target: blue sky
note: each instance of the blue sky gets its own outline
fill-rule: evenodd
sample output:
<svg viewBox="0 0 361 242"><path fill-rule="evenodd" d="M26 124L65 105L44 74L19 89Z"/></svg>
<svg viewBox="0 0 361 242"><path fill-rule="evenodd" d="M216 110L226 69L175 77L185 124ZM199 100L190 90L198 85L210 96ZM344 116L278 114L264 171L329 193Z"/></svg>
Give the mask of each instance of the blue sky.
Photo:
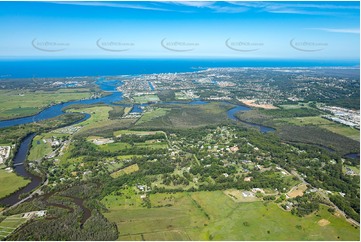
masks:
<svg viewBox="0 0 361 242"><path fill-rule="evenodd" d="M190 57L211 58L322 59L359 59L360 27L359 2L314 2L305 2L0 2L0 58L169 58L186 58Z"/></svg>

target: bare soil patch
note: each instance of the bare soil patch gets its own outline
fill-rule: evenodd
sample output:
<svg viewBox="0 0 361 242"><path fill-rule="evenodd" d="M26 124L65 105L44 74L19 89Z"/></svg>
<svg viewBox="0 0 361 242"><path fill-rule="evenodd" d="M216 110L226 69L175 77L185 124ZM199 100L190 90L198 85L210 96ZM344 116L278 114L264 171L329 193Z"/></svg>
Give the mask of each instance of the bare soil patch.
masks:
<svg viewBox="0 0 361 242"><path fill-rule="evenodd" d="M238 100L249 106L254 107L262 108L267 109L277 109L279 108L271 104L259 104L255 103L256 101L256 100L240 99Z"/></svg>
<svg viewBox="0 0 361 242"><path fill-rule="evenodd" d="M305 184L301 184L296 187L295 187L289 192L287 194L290 198L294 198L298 196L303 196L304 192L307 190L307 186Z"/></svg>
<svg viewBox="0 0 361 242"><path fill-rule="evenodd" d="M331 223L329 221L325 219L322 219L318 221L318 226L319 224L322 228L323 227L327 225Z"/></svg>

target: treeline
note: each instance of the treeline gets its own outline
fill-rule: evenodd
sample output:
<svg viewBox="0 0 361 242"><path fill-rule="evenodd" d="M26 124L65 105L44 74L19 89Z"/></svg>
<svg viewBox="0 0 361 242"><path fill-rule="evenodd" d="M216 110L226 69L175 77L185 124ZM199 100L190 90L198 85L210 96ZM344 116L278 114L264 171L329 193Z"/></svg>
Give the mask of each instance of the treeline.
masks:
<svg viewBox="0 0 361 242"><path fill-rule="evenodd" d="M320 198L314 193L307 193L309 194L305 194L302 196L297 196L296 198L289 200L293 202L293 207L291 211L291 213L299 216L302 217L312 213L315 211L319 210L320 204Z"/></svg>
<svg viewBox="0 0 361 242"><path fill-rule="evenodd" d="M330 195L330 200L339 208L343 211L350 217L356 221L360 222L359 200L357 201L349 201L343 197L339 195L332 195L331 197Z"/></svg>
<svg viewBox="0 0 361 242"><path fill-rule="evenodd" d="M295 109L263 109L259 111L264 114L273 116L279 118L289 118L300 117L317 116L322 114L324 112L319 111L319 110L307 108L299 108Z"/></svg>
<svg viewBox="0 0 361 242"><path fill-rule="evenodd" d="M92 215L85 223L83 227L80 226L77 219L80 215L80 210L76 210L72 213L66 213L62 216L55 219L41 219L28 222L21 230L17 230L6 239L11 241L15 240L26 241L24 240L39 241L62 241L66 240L71 241L83 241L88 240L95 241L106 240L104 241L116 240L118 236L118 231L115 223L111 223L100 213L96 210L92 210Z"/></svg>
<svg viewBox="0 0 361 242"><path fill-rule="evenodd" d="M98 160L105 157L112 157L122 155L130 155L134 154L141 155L149 155L162 153L166 153L166 149L154 149L143 147L132 146L126 149L117 150L112 152L99 149L97 146L89 142L87 142L85 138L78 138L72 142L73 147L70 152L69 158L73 158L83 156L85 156L85 160L91 161Z"/></svg>
<svg viewBox="0 0 361 242"><path fill-rule="evenodd" d="M130 134L122 135L119 137L115 138L115 141L118 142L123 142L131 144L138 143L143 143L150 140L161 140L165 139L165 135L162 133L155 133L157 134L149 135L142 135Z"/></svg>

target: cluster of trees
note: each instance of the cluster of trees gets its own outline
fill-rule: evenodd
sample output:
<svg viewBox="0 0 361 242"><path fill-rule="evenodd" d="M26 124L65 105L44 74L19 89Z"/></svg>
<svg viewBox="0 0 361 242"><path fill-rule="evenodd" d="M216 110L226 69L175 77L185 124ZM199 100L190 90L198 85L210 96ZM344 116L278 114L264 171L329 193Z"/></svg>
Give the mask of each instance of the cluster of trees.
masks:
<svg viewBox="0 0 361 242"><path fill-rule="evenodd" d="M297 196L296 198L289 200L293 202L293 207L291 211L291 213L299 216L302 217L311 213L318 210L320 205L320 198L314 193L309 193L302 196Z"/></svg>
<svg viewBox="0 0 361 242"><path fill-rule="evenodd" d="M118 119L122 117L124 113L124 107L118 106L114 106L112 107L113 109L108 112L109 116L110 121L111 120Z"/></svg>
<svg viewBox="0 0 361 242"><path fill-rule="evenodd" d="M70 240L74 241L79 240L91 240L95 241L104 240L110 241L111 240L116 240L118 236L118 231L115 223L111 223L100 213L96 210L92 210L92 215L85 223L82 228L78 222L79 210L76 210L72 213L62 212L62 216L54 219L42 219L31 221L24 226L21 230L17 230L6 239L11 240L22 240L20 241L29 240L37 241L46 240L55 240L59 241L66 240Z"/></svg>
<svg viewBox="0 0 361 242"><path fill-rule="evenodd" d="M162 177L162 183L166 185L168 185L173 184L174 186L181 185L189 185L189 181L183 176L181 176L177 174L163 174Z"/></svg>
<svg viewBox="0 0 361 242"><path fill-rule="evenodd" d="M359 199L358 201L354 200L350 200L339 195L332 195L331 197L330 195L330 200L339 208L345 212L348 216L357 221L360 222L360 216Z"/></svg>

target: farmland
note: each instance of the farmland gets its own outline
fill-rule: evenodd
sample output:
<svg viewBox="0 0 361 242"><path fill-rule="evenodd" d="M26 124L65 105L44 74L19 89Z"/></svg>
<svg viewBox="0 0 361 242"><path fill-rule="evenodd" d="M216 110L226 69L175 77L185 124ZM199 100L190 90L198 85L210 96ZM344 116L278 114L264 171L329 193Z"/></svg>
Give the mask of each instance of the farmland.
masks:
<svg viewBox="0 0 361 242"><path fill-rule="evenodd" d="M139 168L137 164L135 164L130 166L129 166L117 171L110 174L111 176L111 177L115 178L121 175L126 174L130 174L139 170Z"/></svg>
<svg viewBox="0 0 361 242"><path fill-rule="evenodd" d="M27 219L26 218L22 218L22 214L17 214L19 215L14 215L7 217L1 222L0 223L0 240L2 240L7 236L13 232L15 230L22 224L26 222Z"/></svg>
<svg viewBox="0 0 361 242"><path fill-rule="evenodd" d="M329 120L323 118L319 116L315 116L311 117L300 117L292 118L276 119L282 121L283 121L299 126L313 125L330 131L337 134L350 138L354 140L359 141L360 137L360 131L354 128L349 127L341 124L338 124Z"/></svg>
<svg viewBox="0 0 361 242"><path fill-rule="evenodd" d="M0 108L0 119L9 119L32 115L37 113L46 107L50 105L62 102L66 102L72 100L76 100L81 99L90 98L92 94L89 89L86 88L82 89L61 89L54 91L40 91L20 90L0 90L0 103L2 104Z"/></svg>
<svg viewBox="0 0 361 242"><path fill-rule="evenodd" d="M343 87L355 93L358 80L340 80L323 76L317 81L315 70L275 69L253 69L213 68L187 73L115 76L100 77L99 82L114 93L107 102L66 106L65 111L70 113L51 119L1 129L0 136L1 142L14 148L8 161L14 157L24 136L34 133L29 153L24 152L24 168L42 177L41 193L14 207L3 206L0 221L5 222L14 215L31 211L47 211L46 216L31 220L12 232L6 239L13 240L199 240L246 240L359 240L359 182L360 164L356 156L359 151L359 135L357 119L350 119L360 111L352 110L339 112L355 129L324 119L324 115L331 115L331 111L324 109L328 97L333 98L336 93L328 91L336 85L351 84ZM0 169L0 195L11 193L29 181ZM239 121L245 121L274 128L266 133ZM73 93L72 89L55 89L48 86L48 90L40 89L36 93L61 91L64 95ZM254 100L257 105L250 108L242 107L240 100ZM324 86L320 95L311 88L316 82ZM77 90L82 94L95 92L93 88ZM313 101L316 95L325 99ZM86 115L87 119L73 123ZM149 91L150 81L155 89ZM273 106L278 109L264 109ZM26 92L18 96L26 97Z"/></svg>
<svg viewBox="0 0 361 242"><path fill-rule="evenodd" d="M132 97L134 98L134 102L137 103L141 103L139 104L151 102L156 102L160 101L159 97L157 95L153 95L151 93L150 95L146 95L136 96Z"/></svg>
<svg viewBox="0 0 361 242"><path fill-rule="evenodd" d="M273 203L255 202L247 202L237 203L220 191L210 192L150 194L149 200L152 208L145 208L139 196L133 189L132 193L128 191L121 195L110 195L101 200L110 211L104 215L112 222L116 222L119 230L119 240L175 240L296 240L359 240L359 231L342 219L328 212L327 207L322 206L320 211L303 218L296 217L283 210ZM322 219L329 221L329 225L323 226L317 224Z"/></svg>
<svg viewBox="0 0 361 242"><path fill-rule="evenodd" d="M0 190L0 198L4 197L16 191L20 188L26 186L30 181L18 176L13 172L8 172L3 169L0 169L0 185L1 183Z"/></svg>
<svg viewBox="0 0 361 242"><path fill-rule="evenodd" d="M28 159L32 161L43 158L44 156L48 154L52 151L51 146L50 144L45 142L39 137L36 137L33 139L32 146Z"/></svg>
<svg viewBox="0 0 361 242"><path fill-rule="evenodd" d="M136 124L137 125L139 125L143 123L151 121L156 118L164 116L171 110L167 108L159 108L152 111L145 113Z"/></svg>
<svg viewBox="0 0 361 242"><path fill-rule="evenodd" d="M226 111L234 106L226 103L212 102L207 104L201 105L196 105L176 104L164 105L159 106L166 112L157 111L160 109L155 110L160 113L154 113L150 112L148 118L146 113L136 124L136 125L143 128L147 127L148 128L164 127L165 128L184 128L205 126L211 124L221 123L228 122Z"/></svg>

